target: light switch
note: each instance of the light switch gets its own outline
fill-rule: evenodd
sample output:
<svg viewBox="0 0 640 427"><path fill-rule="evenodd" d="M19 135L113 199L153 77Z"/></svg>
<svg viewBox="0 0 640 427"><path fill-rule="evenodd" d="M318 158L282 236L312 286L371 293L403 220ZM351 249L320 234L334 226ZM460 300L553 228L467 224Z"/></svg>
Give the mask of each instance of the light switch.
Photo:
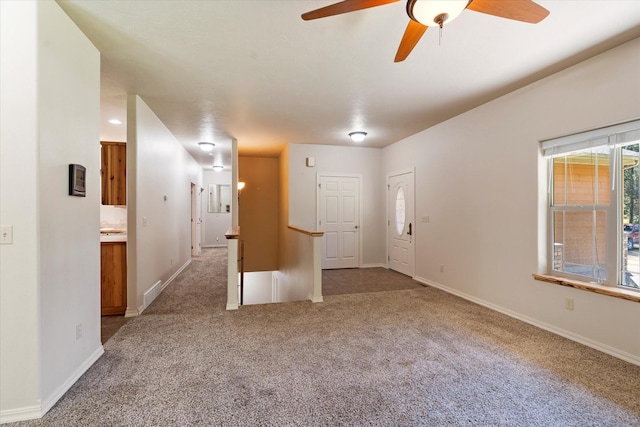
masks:
<svg viewBox="0 0 640 427"><path fill-rule="evenodd" d="M2 225L0 229L0 244L11 244L13 243L12 230L12 226L6 226Z"/></svg>

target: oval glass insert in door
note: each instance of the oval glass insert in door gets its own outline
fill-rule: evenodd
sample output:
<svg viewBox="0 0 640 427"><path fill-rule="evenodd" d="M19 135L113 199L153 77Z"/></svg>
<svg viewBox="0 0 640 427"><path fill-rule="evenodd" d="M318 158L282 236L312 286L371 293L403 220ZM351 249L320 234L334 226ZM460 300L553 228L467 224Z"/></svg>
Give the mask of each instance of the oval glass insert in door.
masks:
<svg viewBox="0 0 640 427"><path fill-rule="evenodd" d="M398 236L402 236L404 229L406 216L405 207L405 199L403 187L399 187L396 194L395 213L395 218L396 232Z"/></svg>

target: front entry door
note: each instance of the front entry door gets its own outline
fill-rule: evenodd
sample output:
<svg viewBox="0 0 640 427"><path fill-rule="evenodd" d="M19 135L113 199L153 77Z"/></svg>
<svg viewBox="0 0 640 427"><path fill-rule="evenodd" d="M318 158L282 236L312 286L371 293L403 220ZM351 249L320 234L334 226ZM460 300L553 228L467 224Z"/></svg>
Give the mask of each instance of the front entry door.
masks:
<svg viewBox="0 0 640 427"><path fill-rule="evenodd" d="M414 209L414 176L413 171L407 171L387 176L388 198L388 245L388 258L389 268L409 276L414 277L414 238L415 232Z"/></svg>
<svg viewBox="0 0 640 427"><path fill-rule="evenodd" d="M360 177L348 176L319 176L319 230L324 232L322 243L322 269L355 268L359 267L359 250L360 186Z"/></svg>

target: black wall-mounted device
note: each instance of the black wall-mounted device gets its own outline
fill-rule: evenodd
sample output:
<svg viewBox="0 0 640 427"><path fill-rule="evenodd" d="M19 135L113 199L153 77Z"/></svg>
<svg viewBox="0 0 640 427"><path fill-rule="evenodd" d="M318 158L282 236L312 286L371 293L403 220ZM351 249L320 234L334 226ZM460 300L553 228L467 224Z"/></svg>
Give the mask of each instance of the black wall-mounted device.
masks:
<svg viewBox="0 0 640 427"><path fill-rule="evenodd" d="M82 197L86 197L86 169L84 166L76 164L69 164L69 195L72 196Z"/></svg>

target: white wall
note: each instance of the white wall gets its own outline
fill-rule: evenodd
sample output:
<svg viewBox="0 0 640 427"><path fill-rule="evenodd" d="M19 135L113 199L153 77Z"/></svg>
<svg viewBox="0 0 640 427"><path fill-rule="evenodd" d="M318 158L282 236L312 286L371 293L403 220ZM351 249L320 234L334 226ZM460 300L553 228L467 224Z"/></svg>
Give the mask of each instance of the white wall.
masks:
<svg viewBox="0 0 640 427"><path fill-rule="evenodd" d="M0 3L0 97L1 101L0 108L0 220L3 225L13 225L14 244L0 246L0 349L0 419L6 419L8 411L22 410L39 411L39 338L40 334L38 294L39 290L38 227L38 175L36 169L38 145L37 96L37 5L32 2L4 2Z"/></svg>
<svg viewBox="0 0 640 427"><path fill-rule="evenodd" d="M231 185L231 171L203 171L204 190L202 202L203 206L202 212L203 218L203 247L226 247L227 245L225 234L231 225L231 213L212 213L208 212L208 194L209 184L214 184Z"/></svg>
<svg viewBox="0 0 640 427"><path fill-rule="evenodd" d="M386 250L384 236L379 231L385 228L385 199L382 191L385 185L385 177L382 171L382 149L355 147L345 147L303 144L288 144L289 174L288 178L289 186L288 202L289 206L289 224L313 230L317 230L316 183L318 173L346 173L362 175L362 187L361 191L363 223L361 225L362 250L361 266L386 264ZM305 157L314 157L316 167L306 167Z"/></svg>
<svg viewBox="0 0 640 427"><path fill-rule="evenodd" d="M295 301L309 299L313 301L313 297L317 296L319 300L313 302L322 302L322 295L314 295L314 283L317 281L314 260L315 262L317 257L318 264L321 257L321 243L316 244L315 239L320 239L323 237L314 237L298 231L287 228L285 235L285 240L280 243L285 250L281 250L280 268L275 274L277 282L277 302Z"/></svg>
<svg viewBox="0 0 640 427"><path fill-rule="evenodd" d="M99 100L100 65L98 52L55 2L4 2L0 3L2 52L1 69L1 212L2 225L13 225L14 244L1 246L0 349L0 418L2 422L38 417L48 410L103 352L100 340L100 278L99 207L100 203ZM87 198L68 196L68 163L79 163L87 168ZM76 338L77 326L81 327L81 337Z"/></svg>
<svg viewBox="0 0 640 427"><path fill-rule="evenodd" d="M141 98L136 95L129 95L127 124L128 198L127 204L128 216L128 315L135 315L145 308L143 304L144 293L160 281L165 285L191 261L191 182L195 183L198 188L202 187L202 169Z"/></svg>
<svg viewBox="0 0 640 427"><path fill-rule="evenodd" d="M40 276L41 345L42 393L44 406L51 406L79 376L75 371L88 360L95 361L95 352L102 352L100 336L100 243L99 239L100 203L100 151L99 138L100 116L100 54L94 46L54 2L46 2L40 6L38 29L39 33L39 131ZM68 163L82 164L87 170L86 198L68 196ZM82 329L82 338L76 341L76 328L79 324ZM64 383L75 376L69 385ZM56 390L64 384L64 390Z"/></svg>
<svg viewBox="0 0 640 427"><path fill-rule="evenodd" d="M532 280L531 273L545 272L546 232L546 167L539 151L539 140L564 135L640 117L640 54L640 38L408 138L384 149L384 173L416 166L416 217L430 216L430 223L416 222L416 275L419 279L475 300L636 363L640 364L640 307L638 303ZM569 311L564 308L564 297L574 298L575 310ZM439 264L445 265L445 273L439 273Z"/></svg>

